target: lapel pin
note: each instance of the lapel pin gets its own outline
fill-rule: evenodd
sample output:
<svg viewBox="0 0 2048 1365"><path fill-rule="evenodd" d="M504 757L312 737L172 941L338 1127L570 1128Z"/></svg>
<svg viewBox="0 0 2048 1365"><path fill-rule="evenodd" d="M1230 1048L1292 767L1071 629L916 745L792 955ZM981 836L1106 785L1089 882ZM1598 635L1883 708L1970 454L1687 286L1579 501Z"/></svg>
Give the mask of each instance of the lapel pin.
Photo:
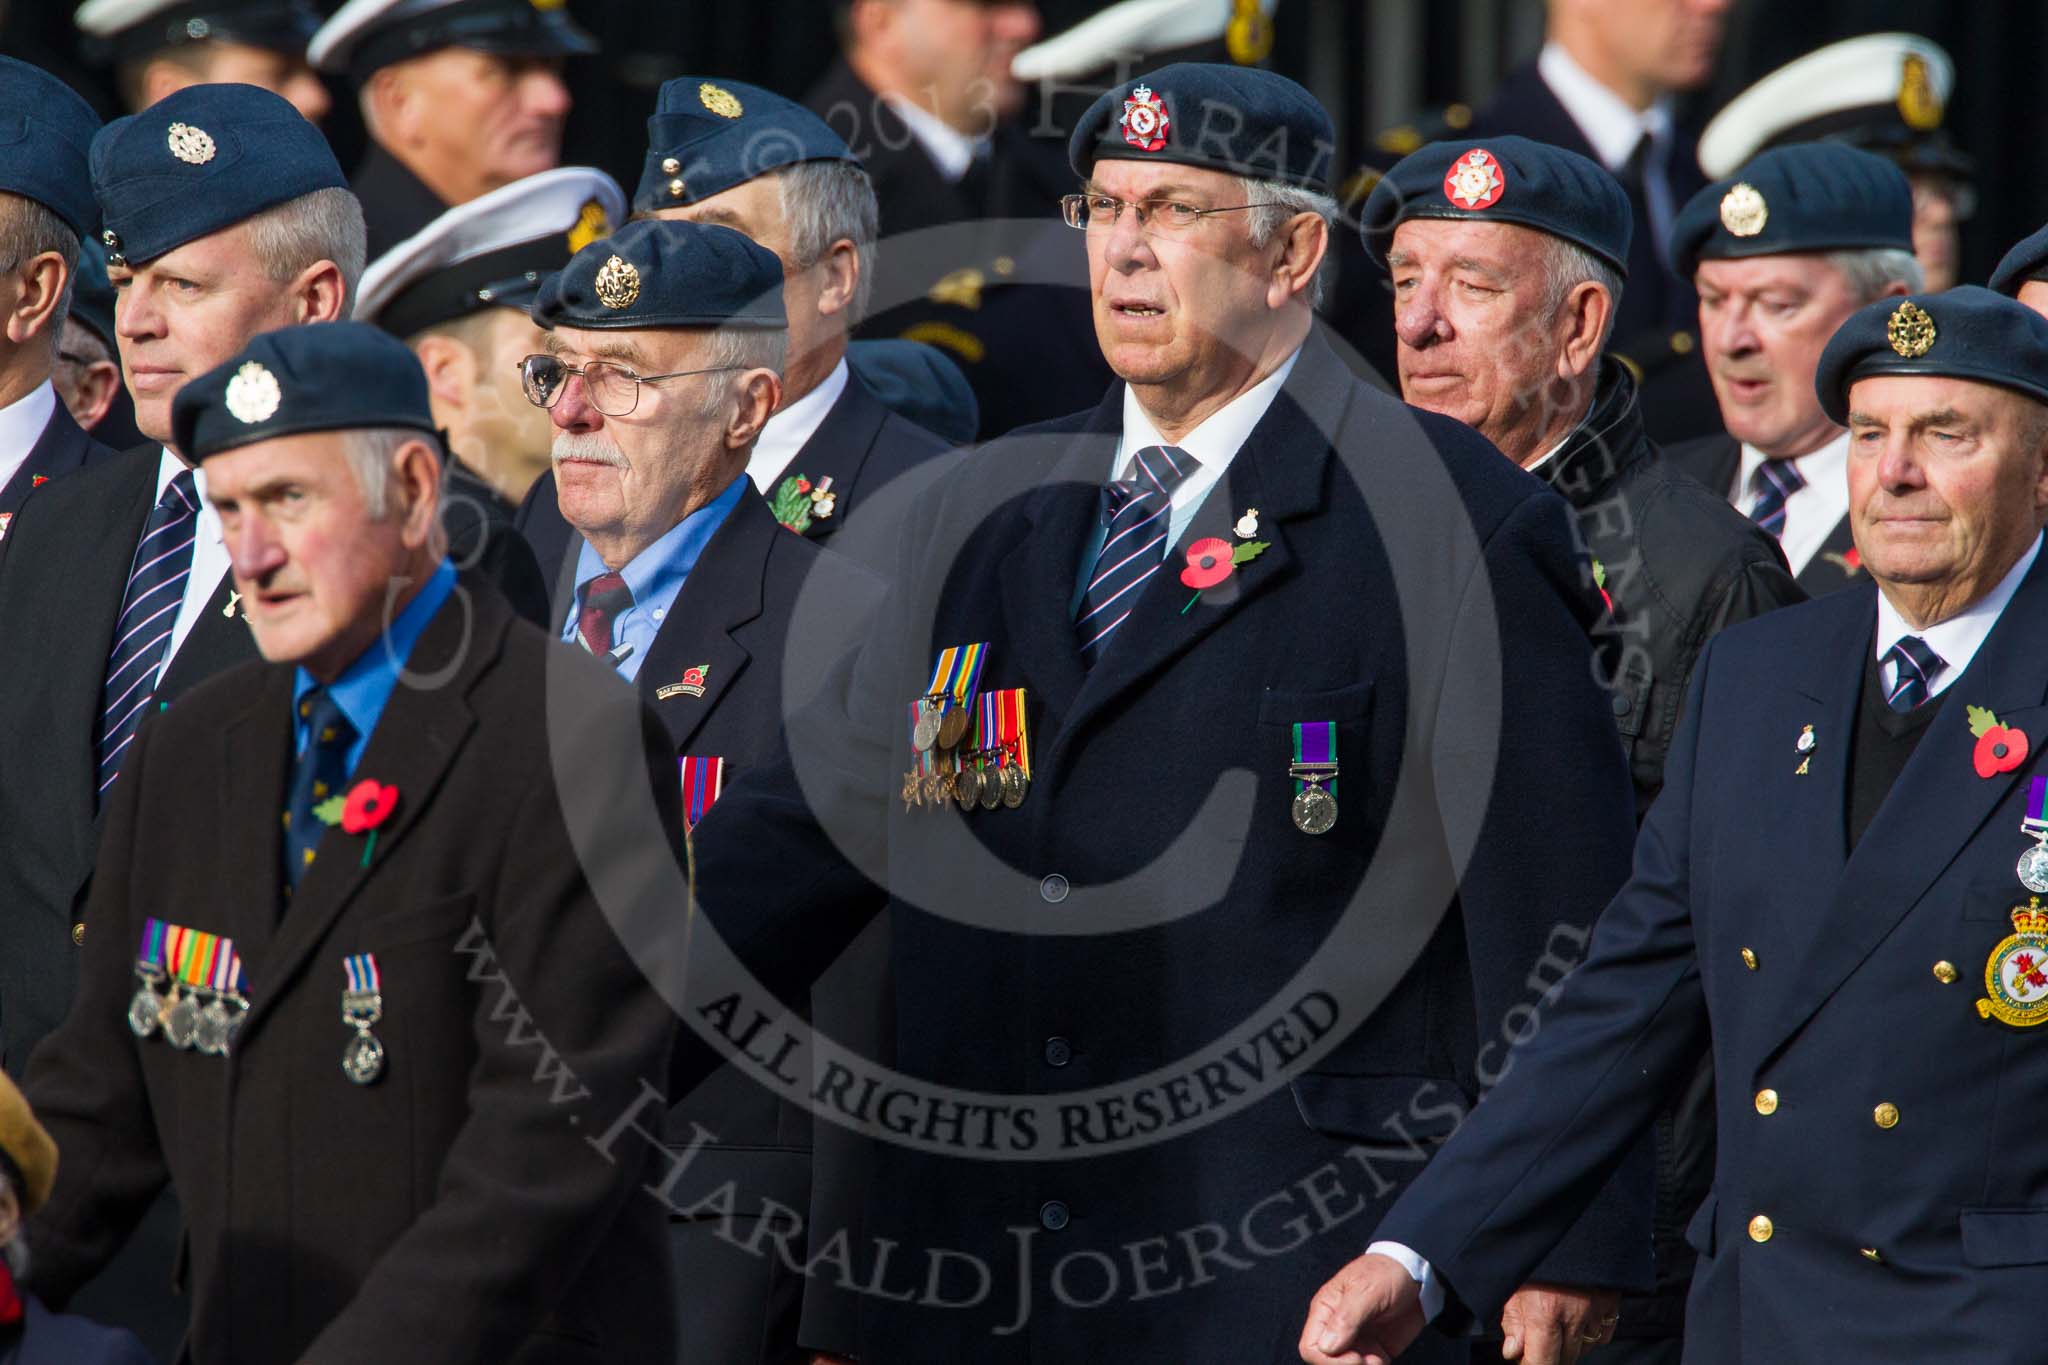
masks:
<svg viewBox="0 0 2048 1365"><path fill-rule="evenodd" d="M1807 724L1803 728L1795 744L1795 751L1802 756L1800 764L1795 771L1795 775L1808 775L1810 769L1811 755L1817 744L1813 724Z"/></svg>
<svg viewBox="0 0 2048 1365"><path fill-rule="evenodd" d="M2023 730L2003 725L1990 709L1972 705L1966 708L1970 729L1977 740L1973 753L1973 764L1978 777L1986 779L2015 770L2025 762L2028 754L2028 738Z"/></svg>
<svg viewBox="0 0 2048 1365"><path fill-rule="evenodd" d="M679 681L661 686L656 693L656 701L662 701L677 696L688 696L700 699L705 696L709 667L708 663L688 668Z"/></svg>
<svg viewBox="0 0 2048 1365"><path fill-rule="evenodd" d="M818 480L810 495L813 513L817 519L828 519L834 515L838 495L831 491L832 478L828 476Z"/></svg>
<svg viewBox="0 0 2048 1365"><path fill-rule="evenodd" d="M1240 539L1251 540L1257 536L1259 530L1258 509L1254 507L1247 509L1234 524L1234 532Z"/></svg>
<svg viewBox="0 0 2048 1365"><path fill-rule="evenodd" d="M222 615L229 619L234 619L237 607L243 597L238 591L231 591L229 600L222 610Z"/></svg>

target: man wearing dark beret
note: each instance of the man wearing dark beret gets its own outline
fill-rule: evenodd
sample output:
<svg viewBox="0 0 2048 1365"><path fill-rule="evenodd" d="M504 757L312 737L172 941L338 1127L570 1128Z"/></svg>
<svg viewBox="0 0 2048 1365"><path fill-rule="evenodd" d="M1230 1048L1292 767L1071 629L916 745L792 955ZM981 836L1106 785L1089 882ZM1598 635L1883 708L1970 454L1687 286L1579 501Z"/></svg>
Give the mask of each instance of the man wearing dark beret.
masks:
<svg viewBox="0 0 2048 1365"><path fill-rule="evenodd" d="M307 46L321 22L312 0L84 0L73 19L86 41L87 56L111 62L122 101L131 112L138 112L193 84L249 84L281 95L312 123L320 123L332 107L329 91L307 62Z"/></svg>
<svg viewBox="0 0 2048 1365"><path fill-rule="evenodd" d="M1422 1252L1455 1294L1487 1296L1516 1281L1572 1218L1605 1166L1627 1147L1701 1046L1711 1046L1719 1088L1714 1189L1686 1233L1699 1255L1687 1318L1686 1359L1756 1365L1792 1360L2001 1358L2034 1327L2047 1160L2033 1117L2008 1101L2048 1083L2048 1061L2028 1033L2048 1018L2048 850L2044 850L2048 571L2039 554L2048 496L2048 320L1984 289L1966 287L1866 304L1829 341L1818 363L1818 403L1851 437L1845 483L1865 577L1851 587L1723 631L1700 660L1660 800L1642 831L1633 878L1598 920L1589 959L1569 978L1516 1067L1388 1215L1388 1235ZM1389 1360L1421 1329L1423 1312L1406 1270L1388 1259L1364 1265L1318 1297L1303 1342L1338 1360Z"/></svg>
<svg viewBox="0 0 2048 1365"><path fill-rule="evenodd" d="M1674 237L1677 265L1699 290L1701 352L1715 391L1725 433L1675 445L1667 451L1674 463L1777 537L1792 571L1809 596L1828 592L1854 581L1863 572L1847 515L1845 478L1849 436L1815 401L1812 378L1822 348L1849 314L1873 300L1918 288L1923 276L1913 253L1913 196L1903 171L1877 155L1834 143L1801 143L1770 149L1692 198L1680 213Z"/></svg>
<svg viewBox="0 0 2048 1365"><path fill-rule="evenodd" d="M99 214L91 192L87 155L100 123L84 100L54 76L15 59L0 57L0 117L22 130L13 150L0 161L0 255L8 264L0 276L0 304L8 323L0 333L0 563L11 522L34 488L113 452L88 437L59 401L52 382L78 274L81 241L92 235Z"/></svg>
<svg viewBox="0 0 2048 1365"><path fill-rule="evenodd" d="M103 441L132 445L140 438L133 429L132 410L122 386L114 317L115 297L107 272L103 252L93 243L79 253L77 275L52 378L61 402L77 424Z"/></svg>
<svg viewBox="0 0 2048 1365"><path fill-rule="evenodd" d="M347 0L313 36L307 54L315 69L349 77L357 86L370 147L351 182L368 215L369 252L377 257L446 211L500 187L558 165L563 125L573 101L560 72L564 58L594 52L597 44L571 17L561 0Z"/></svg>
<svg viewBox="0 0 2048 1365"><path fill-rule="evenodd" d="M2048 313L2048 226L2025 237L2002 257L1987 283L1989 289L2015 299L2039 312Z"/></svg>
<svg viewBox="0 0 2048 1365"><path fill-rule="evenodd" d="M145 726L111 801L75 1006L32 1065L28 1089L66 1157L49 1202L29 1227L38 1251L34 1284L61 1299L107 1255L159 1187L174 1186L187 1219L188 1361L402 1362L599 1360L669 1365L676 1359L659 1208L640 1195L651 1148L588 1146L666 1062L674 1029L667 1009L612 928L674 893L678 817L673 763L657 722L603 671L559 650L482 579L448 560L438 510L442 466L423 375L404 344L364 324L334 323L268 332L179 391L174 439L205 466L261 659L223 674ZM634 879L612 866L603 906L578 861L578 831L640 820L652 843ZM574 716L577 762L557 764L549 727ZM573 1085L536 1081L539 1053Z"/></svg>
<svg viewBox="0 0 2048 1365"><path fill-rule="evenodd" d="M852 1355L889 1363L1288 1359L1313 1288L1370 1243L1380 1209L1494 1078L1502 1024L1533 972L1553 971L1622 875L1632 828L1628 778L1586 638L1599 602L1575 566L1570 510L1462 424L1408 408L1353 378L1315 329L1311 305L1330 243L1332 124L1306 89L1260 69L1177 63L1119 84L1092 105L1068 144L1077 190L1064 209L1088 255L1097 344L1121 380L1090 410L991 445L920 499L899 539L890 597L814 708L791 719L792 767L740 778L697 831L698 946L721 941L755 974L753 1001L802 1000L810 978L872 919L888 924L894 1045L880 1080L849 1053L813 1103L869 1140L854 1178L866 1210L856 1236L827 1243L811 1275L864 1290ZM1646 1161L1621 1176L1610 1207L1567 1240L1523 1304L1545 1323L1582 1313L1590 1295L1554 1286L1648 1283L1649 1173ZM1439 794L1407 804L1396 775L1425 771ZM1464 1362L1471 1348L1446 1341L1430 1359ZM1395 565L1432 567L1398 589Z"/></svg>

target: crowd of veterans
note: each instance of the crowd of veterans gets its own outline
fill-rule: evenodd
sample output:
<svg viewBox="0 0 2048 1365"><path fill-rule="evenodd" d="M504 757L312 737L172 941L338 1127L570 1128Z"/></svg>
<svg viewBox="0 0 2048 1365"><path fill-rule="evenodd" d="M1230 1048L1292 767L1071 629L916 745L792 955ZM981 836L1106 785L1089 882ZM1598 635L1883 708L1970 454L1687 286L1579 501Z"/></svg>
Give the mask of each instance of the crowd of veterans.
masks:
<svg viewBox="0 0 2048 1365"><path fill-rule="evenodd" d="M0 1365L1004 1365L2034 1361L2048 1259L2048 1158L2030 1098L2048 1086L2048 511L2048 227L2013 246L1985 287L1959 279L1976 168L1943 127L1955 64L1911 33L1849 36L1767 75L1695 129L1673 113L1715 66L1725 3L1550 0L1544 46L1486 105L1395 132L1354 172L1317 97L1271 69L1273 3L1124 0L1049 38L1026 0L846 0L832 69L806 94L703 71L664 81L634 186L559 160L567 67L596 46L557 0L85 0L75 18L130 110L109 122L50 71L0 55L0 1332ZM371 145L351 173L319 128L337 90L356 92Z"/></svg>

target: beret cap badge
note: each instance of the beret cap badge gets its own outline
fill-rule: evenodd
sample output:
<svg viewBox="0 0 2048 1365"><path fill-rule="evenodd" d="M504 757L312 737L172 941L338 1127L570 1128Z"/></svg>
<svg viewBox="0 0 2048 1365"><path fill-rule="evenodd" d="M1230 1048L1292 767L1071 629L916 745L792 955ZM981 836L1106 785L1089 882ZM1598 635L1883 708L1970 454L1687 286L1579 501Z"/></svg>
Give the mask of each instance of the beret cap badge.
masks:
<svg viewBox="0 0 2048 1365"><path fill-rule="evenodd" d="M1170 124L1169 114L1160 99L1147 85L1139 84L1125 100L1120 121L1125 142L1141 151L1156 152L1165 148Z"/></svg>
<svg viewBox="0 0 2048 1365"><path fill-rule="evenodd" d="M229 413L239 421L251 425L268 420L275 415L281 403L281 390L275 377L262 363L252 360L242 365L227 385L224 401Z"/></svg>
<svg viewBox="0 0 2048 1365"><path fill-rule="evenodd" d="M621 310L629 307L640 297L640 274L633 265L617 255L612 255L600 269L595 278L594 286L599 302L608 309Z"/></svg>
<svg viewBox="0 0 2048 1365"><path fill-rule="evenodd" d="M729 91L711 82L700 83L698 94L700 102L705 109L723 118L738 119L744 114L744 108L740 100Z"/></svg>
<svg viewBox="0 0 2048 1365"><path fill-rule="evenodd" d="M1755 236L1763 230L1768 220L1768 207L1761 193L1748 183L1737 183L1726 192L1721 201L1719 212L1721 224L1732 235L1745 238Z"/></svg>
<svg viewBox="0 0 2048 1365"><path fill-rule="evenodd" d="M1445 197L1456 206L1469 210L1489 209L1500 200L1504 191L1504 174L1498 161L1484 149L1474 148L1458 158L1445 175L1444 188Z"/></svg>
<svg viewBox="0 0 2048 1365"><path fill-rule="evenodd" d="M1926 355L1932 348L1936 339L1937 331L1933 320L1928 313L1909 300L1901 303L1889 318L1886 329L1887 339L1894 352L1907 359L1917 359Z"/></svg>
<svg viewBox="0 0 2048 1365"><path fill-rule="evenodd" d="M1901 117L1908 127L1918 132L1929 132L1941 126L1944 111L1941 100L1934 88L1925 58L1910 52L1903 58L1899 90L1896 101Z"/></svg>
<svg viewBox="0 0 2048 1365"><path fill-rule="evenodd" d="M216 151L214 140L205 131L182 122L173 122L167 129L167 145L173 156L190 165L204 165L213 159Z"/></svg>

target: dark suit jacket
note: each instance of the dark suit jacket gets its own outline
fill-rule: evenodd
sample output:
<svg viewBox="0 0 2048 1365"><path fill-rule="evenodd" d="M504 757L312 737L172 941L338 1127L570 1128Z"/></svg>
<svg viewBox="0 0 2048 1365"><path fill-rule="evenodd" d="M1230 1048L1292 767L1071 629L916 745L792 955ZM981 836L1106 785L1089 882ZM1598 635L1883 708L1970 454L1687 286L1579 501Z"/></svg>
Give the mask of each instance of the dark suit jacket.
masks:
<svg viewBox="0 0 2048 1365"><path fill-rule="evenodd" d="M901 475L954 449L939 436L891 411L875 398L857 374L850 374L845 388L818 428L787 468L783 477L802 476L815 486L828 477L837 496L831 517L814 516L804 535L822 541L835 533L884 486ZM552 471L543 477L552 480Z"/></svg>
<svg viewBox="0 0 2048 1365"><path fill-rule="evenodd" d="M114 454L112 450L96 441L78 425L60 400L56 405L41 435L23 463L6 483L0 486L0 516L16 513L40 480L52 479ZM5 529L0 526L0 541L4 541Z"/></svg>
<svg viewBox="0 0 2048 1365"><path fill-rule="evenodd" d="M1740 1365L1833 1359L2029 1359L2048 1247L2048 1162L2031 1097L2048 1085L2042 1036L1979 1015L1987 959L2015 930L2011 911L2028 901L2013 872L2030 773L2041 773L2048 724L2048 653L2037 626L2048 611L2048 558L2038 561L1929 726L1859 842L1847 846L1851 740L1873 643L1875 589L1867 583L1736 626L1716 638L1700 663L1664 790L1637 847L1633 878L1600 919L1591 950L1513 1072L1395 1210L1386 1231L1420 1250L1470 1304L1498 1304L1578 1206L1596 1168L1634 1134L1684 1067L1680 1057L1710 1041L1719 1085L1715 1188L1686 1234L1699 1255L1687 1319L1687 1361ZM1983 707L2028 736L2030 758L2009 773L1978 777L1967 707ZM1808 724L1818 740L1804 775L1794 741ZM1875 1120L1884 1103L1897 1108L1895 1127Z"/></svg>
<svg viewBox="0 0 2048 1365"><path fill-rule="evenodd" d="M381 145L372 138L349 186L363 207L368 233L367 258L373 261L421 229L451 207Z"/></svg>
<svg viewBox="0 0 2048 1365"><path fill-rule="evenodd" d="M1668 447L1665 453L1674 466L1726 499L1738 476L1741 459L1741 444L1724 432ZM1796 575L1796 581L1808 596L1817 597L1865 579L1856 555L1850 519L1845 515L1831 530L1818 551Z"/></svg>
<svg viewBox="0 0 2048 1365"><path fill-rule="evenodd" d="M24 1318L17 1328L0 1329L0 1365L155 1365L148 1353L131 1333L80 1318L53 1314L31 1295L24 1300Z"/></svg>
<svg viewBox="0 0 2048 1365"><path fill-rule="evenodd" d="M1357 382L1315 337L1182 541L1221 536L1252 506L1268 549L1197 603L1174 571L1156 574L1092 672L1080 664L1070 604L1120 434L1121 388L1090 411L981 451L920 502L905 533L888 603L818 707L792 724L793 769L742 779L698 830L697 890L708 921L759 977L788 998L874 913L891 916L896 1069L946 1095L995 1096L955 1128L917 1096L877 1116L828 1100L873 1137L859 1179L868 1219L848 1270L886 1290L861 1297L861 1356L899 1362L1139 1360L1288 1361L1314 1287L1368 1242L1381 1207L1467 1111L1500 1058L1502 1018L1542 994L1540 961L1620 884L1633 831L1630 785L1585 638L1598 602L1582 585L1569 509L1464 426L1408 409ZM984 688L1027 688L1034 782L1021 808L963 815L896 804L910 755L905 706L925 691L936 649L988 641ZM1614 1214L1594 1219L1545 1272L1574 1282L1647 1282L1650 1190L1644 1163ZM1291 726L1334 723L1343 806L1334 831L1311 837L1291 822ZM1304 978L1327 981L1328 1051L1283 1067L1256 1044L1197 1085L1193 1059L1225 1037L1298 1042ZM1149 1298L1121 1272L1114 1308L1075 1308L1102 1285L1070 1278L1063 1304L1046 1280L1055 1263L1127 1264L1163 1255ZM1292 1182L1323 1179L1349 1226L1267 1258L1247 1249L1297 1214L1320 1227ZM1012 1123L1009 1108L1161 1073L1179 1077L1137 1100ZM971 1257L991 1271L986 1297L964 1308L909 1301L934 1248L952 1300L972 1294ZM897 1140L906 1110L937 1134L938 1153ZM1188 1263L1179 1229L1233 1261ZM911 1249L915 1270L876 1264L883 1246ZM1130 1151L1103 1151L1115 1133L1150 1136ZM1029 1296L1029 1331L1002 1334Z"/></svg>
<svg viewBox="0 0 2048 1365"><path fill-rule="evenodd" d="M612 928L675 893L677 807L671 752L652 716L591 662L555 648L480 579L466 575L419 639L407 669L438 686L398 686L353 775L395 785L400 801L374 843L334 827L293 898L282 895L280 819L291 764L293 669L255 662L211 680L147 723L111 799L107 833L89 902L79 1001L32 1063L26 1093L67 1156L50 1201L30 1224L35 1290L59 1304L109 1256L157 1189L169 1180L187 1213L192 1364L494 1361L674 1364L661 1209L641 1194L651 1148L622 1139L609 1160L590 1147L667 1062L673 1019ZM148 916L232 937L246 965L251 1005L226 1059L173 1049L161 1036L138 1040L126 1023L138 943ZM341 1073L343 960L374 952L381 975L384 1075L356 1086ZM623 829L649 837L633 899L600 905L580 858L592 830ZM576 723L579 757L600 774L556 766L550 734Z"/></svg>

